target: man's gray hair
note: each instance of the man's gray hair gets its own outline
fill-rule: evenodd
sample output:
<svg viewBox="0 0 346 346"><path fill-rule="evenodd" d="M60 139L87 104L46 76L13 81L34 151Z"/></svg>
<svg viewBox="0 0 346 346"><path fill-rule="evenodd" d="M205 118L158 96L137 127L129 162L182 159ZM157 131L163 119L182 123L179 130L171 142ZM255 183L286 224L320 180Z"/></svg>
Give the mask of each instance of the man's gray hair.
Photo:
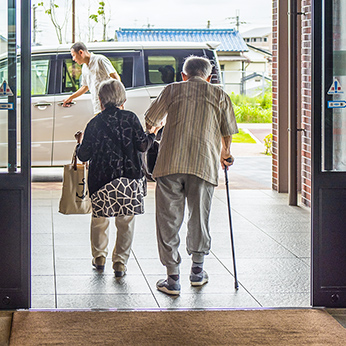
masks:
<svg viewBox="0 0 346 346"><path fill-rule="evenodd" d="M209 59L208 58L193 56L189 56L185 61L182 69L184 74L190 77L197 76L201 77L206 79L206 78L210 76L212 72L212 66Z"/></svg>
<svg viewBox="0 0 346 346"><path fill-rule="evenodd" d="M119 107L126 101L126 94L124 85L119 81L115 79L111 79L101 82L98 95L103 106L104 107L114 106Z"/></svg>
<svg viewBox="0 0 346 346"><path fill-rule="evenodd" d="M74 43L71 47L70 50L72 50L76 52L79 52L81 50L87 52L88 52L88 50L86 46L83 42L78 42Z"/></svg>

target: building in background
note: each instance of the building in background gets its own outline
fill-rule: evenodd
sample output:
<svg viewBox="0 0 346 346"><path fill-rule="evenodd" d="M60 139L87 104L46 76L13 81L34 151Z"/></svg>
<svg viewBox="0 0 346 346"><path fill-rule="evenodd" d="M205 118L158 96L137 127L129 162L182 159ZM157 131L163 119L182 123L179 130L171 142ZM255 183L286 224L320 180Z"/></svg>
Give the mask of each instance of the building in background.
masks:
<svg viewBox="0 0 346 346"><path fill-rule="evenodd" d="M270 52L272 51L272 27L265 27L261 28L257 28L241 33L241 35L246 43L250 45L267 51Z"/></svg>
<svg viewBox="0 0 346 346"><path fill-rule="evenodd" d="M220 43L216 49L220 65L221 73L225 90L229 93L253 95L263 93L270 82L270 74L271 68L268 64L270 53L264 54L252 48L249 48L239 33L239 32L233 29L148 29L120 29L115 32L115 40L120 42L137 41L151 41L214 42Z"/></svg>
<svg viewBox="0 0 346 346"><path fill-rule="evenodd" d="M272 54L267 51L247 44L249 51L244 53L244 57L246 58L245 73L242 79L243 90L243 94L252 97L262 94L262 96L265 92L270 91L271 86L272 64Z"/></svg>

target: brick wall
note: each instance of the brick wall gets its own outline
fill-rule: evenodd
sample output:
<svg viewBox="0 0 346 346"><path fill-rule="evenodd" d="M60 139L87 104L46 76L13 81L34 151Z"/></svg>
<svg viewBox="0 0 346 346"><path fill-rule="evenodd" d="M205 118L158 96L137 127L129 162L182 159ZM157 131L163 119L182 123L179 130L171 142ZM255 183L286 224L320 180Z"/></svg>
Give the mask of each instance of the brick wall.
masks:
<svg viewBox="0 0 346 346"><path fill-rule="evenodd" d="M301 75L301 95L302 105L301 103L302 124L297 124L299 128L303 128L307 131L301 134L302 141L301 154L302 159L301 166L302 173L301 180L302 184L301 188L302 198L302 203L307 206L311 206L311 0L302 0L301 6L302 12L307 13L301 17L302 33L302 43L301 52L302 56ZM278 0L273 0L273 44L272 48L273 56L272 75L273 79L272 83L273 103L273 122L272 126L273 138L272 173L272 188L277 191L278 187L278 133L278 69Z"/></svg>
<svg viewBox="0 0 346 346"><path fill-rule="evenodd" d="M273 38L272 52L273 56L272 69L272 108L273 112L272 125L272 132L273 136L272 149L272 188L277 191L278 189L278 58L278 0L273 0L273 11L272 15L273 21L272 40Z"/></svg>
<svg viewBox="0 0 346 346"><path fill-rule="evenodd" d="M311 48L312 44L311 39L311 0L302 0L302 12L306 13L302 17L302 64L301 68L302 78L302 83L301 87L302 93L301 97L302 101L302 122L301 127L306 130L302 134L302 161L301 165L302 169L302 203L307 206L311 206Z"/></svg>

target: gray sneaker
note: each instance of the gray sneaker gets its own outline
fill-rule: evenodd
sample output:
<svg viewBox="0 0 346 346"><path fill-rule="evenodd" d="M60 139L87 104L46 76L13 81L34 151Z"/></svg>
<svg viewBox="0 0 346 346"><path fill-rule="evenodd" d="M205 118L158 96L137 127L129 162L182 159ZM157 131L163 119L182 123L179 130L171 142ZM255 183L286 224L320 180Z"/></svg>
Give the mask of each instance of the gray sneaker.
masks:
<svg viewBox="0 0 346 346"><path fill-rule="evenodd" d="M157 289L160 291L169 295L179 295L181 287L179 283L174 284L169 286L168 279L160 279L156 284Z"/></svg>
<svg viewBox="0 0 346 346"><path fill-rule="evenodd" d="M120 262L116 262L114 263L113 264L113 268L115 275L115 277L119 278L123 277L126 273L127 269L126 265Z"/></svg>
<svg viewBox="0 0 346 346"><path fill-rule="evenodd" d="M192 286L201 286L207 283L208 281L208 275L206 271L199 267L195 267L191 269L190 278L190 282Z"/></svg>

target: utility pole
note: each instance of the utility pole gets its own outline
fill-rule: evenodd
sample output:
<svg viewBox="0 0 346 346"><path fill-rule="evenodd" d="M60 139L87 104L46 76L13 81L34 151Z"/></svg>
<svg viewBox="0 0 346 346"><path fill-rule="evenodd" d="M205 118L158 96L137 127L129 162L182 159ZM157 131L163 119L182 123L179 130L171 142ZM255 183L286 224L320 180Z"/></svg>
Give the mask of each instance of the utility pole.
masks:
<svg viewBox="0 0 346 346"><path fill-rule="evenodd" d="M75 43L75 0L72 0L72 43Z"/></svg>
<svg viewBox="0 0 346 346"><path fill-rule="evenodd" d="M208 20L207 23L207 28L210 29L210 20Z"/></svg>
<svg viewBox="0 0 346 346"><path fill-rule="evenodd" d="M243 24L247 24L247 22L244 22L240 21L240 11L238 8L236 11L236 17L229 17L225 19L235 19L235 23L233 20L231 23L231 24L235 24L236 26L237 33L238 31L239 33L240 25Z"/></svg>
<svg viewBox="0 0 346 346"><path fill-rule="evenodd" d="M236 10L236 24L237 32L239 32L240 25L239 16L239 10Z"/></svg>
<svg viewBox="0 0 346 346"><path fill-rule="evenodd" d="M149 19L147 16L147 26L145 26L149 29L153 27L155 25L151 25L149 21Z"/></svg>

